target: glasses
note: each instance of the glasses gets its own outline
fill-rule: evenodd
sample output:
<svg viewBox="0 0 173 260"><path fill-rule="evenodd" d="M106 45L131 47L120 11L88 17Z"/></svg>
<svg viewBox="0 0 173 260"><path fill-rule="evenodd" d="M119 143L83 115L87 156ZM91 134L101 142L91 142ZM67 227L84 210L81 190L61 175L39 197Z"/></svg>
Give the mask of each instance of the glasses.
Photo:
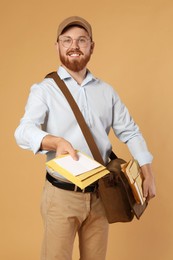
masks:
<svg viewBox="0 0 173 260"><path fill-rule="evenodd" d="M89 46L88 45L88 42L92 40L91 39L84 36L79 37L78 39L72 39L72 38L68 36L64 36L59 39L59 40L65 48L70 48L73 43L74 40L75 40L78 46L82 48L85 47Z"/></svg>

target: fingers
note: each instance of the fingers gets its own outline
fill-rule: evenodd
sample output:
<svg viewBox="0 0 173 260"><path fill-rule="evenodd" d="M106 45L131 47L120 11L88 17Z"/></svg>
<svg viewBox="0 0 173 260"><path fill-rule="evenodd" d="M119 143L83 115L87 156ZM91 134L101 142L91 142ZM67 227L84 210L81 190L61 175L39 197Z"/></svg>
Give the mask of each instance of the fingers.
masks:
<svg viewBox="0 0 173 260"><path fill-rule="evenodd" d="M148 201L156 196L156 190L154 180L150 180L152 179L148 180L146 179L145 181L144 179L143 186L143 194L144 196L147 200Z"/></svg>
<svg viewBox="0 0 173 260"><path fill-rule="evenodd" d="M74 148L71 146L68 151L68 152L73 159L74 160L78 161L77 160L79 159L78 156L76 149L75 151Z"/></svg>
<svg viewBox="0 0 173 260"><path fill-rule="evenodd" d="M155 184L154 175L151 168L151 164L145 164L147 165L143 165L141 168L144 179L143 184L143 194L144 196L148 201L156 196L156 188Z"/></svg>
<svg viewBox="0 0 173 260"><path fill-rule="evenodd" d="M70 154L70 155L74 160L78 160L78 157L77 152L69 142L62 138L58 140L56 152L56 156L61 156L59 155L68 154L66 153Z"/></svg>

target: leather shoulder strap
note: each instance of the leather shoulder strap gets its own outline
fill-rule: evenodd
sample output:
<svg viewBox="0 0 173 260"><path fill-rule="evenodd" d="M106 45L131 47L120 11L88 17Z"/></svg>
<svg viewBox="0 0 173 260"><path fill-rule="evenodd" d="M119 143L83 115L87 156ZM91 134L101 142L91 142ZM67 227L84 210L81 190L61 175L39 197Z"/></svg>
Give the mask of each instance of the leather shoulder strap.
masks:
<svg viewBox="0 0 173 260"><path fill-rule="evenodd" d="M61 80L56 71L51 73L50 73L44 78L51 78L55 81L57 85L60 89L66 98L69 103L79 125L81 129L86 141L95 160L104 165L104 162L101 155L99 150L91 133L79 108L70 92L65 84L63 80Z"/></svg>

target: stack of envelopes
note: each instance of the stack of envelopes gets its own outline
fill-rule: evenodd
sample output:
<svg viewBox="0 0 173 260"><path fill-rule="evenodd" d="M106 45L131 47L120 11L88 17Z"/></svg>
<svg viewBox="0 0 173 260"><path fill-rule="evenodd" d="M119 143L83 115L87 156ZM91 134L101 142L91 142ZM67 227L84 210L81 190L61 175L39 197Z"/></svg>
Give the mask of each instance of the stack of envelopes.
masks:
<svg viewBox="0 0 173 260"><path fill-rule="evenodd" d="M145 201L145 197L143 195L143 190L142 186L143 182L143 178L140 167L139 166L137 161L135 160L130 160L129 162L122 165L121 166L122 170L127 178L132 189L133 194L137 203L139 203L143 205Z"/></svg>
<svg viewBox="0 0 173 260"><path fill-rule="evenodd" d="M49 172L55 179L57 175L56 173L57 173L63 176L64 178L73 183L82 189L93 183L102 177L109 173L109 172L106 167L102 165L96 161L92 158L78 151L78 155L79 159L78 161L73 160L71 156L68 154L57 157L45 163Z"/></svg>

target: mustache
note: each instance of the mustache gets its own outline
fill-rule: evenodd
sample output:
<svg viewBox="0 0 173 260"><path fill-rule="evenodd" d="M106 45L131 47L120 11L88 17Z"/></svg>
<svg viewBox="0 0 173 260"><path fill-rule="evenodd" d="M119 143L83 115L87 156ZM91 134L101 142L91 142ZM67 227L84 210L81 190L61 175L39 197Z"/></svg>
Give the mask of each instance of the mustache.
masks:
<svg viewBox="0 0 173 260"><path fill-rule="evenodd" d="M78 49L72 49L66 52L67 55L75 54L73 53L77 54L84 55L83 52Z"/></svg>

